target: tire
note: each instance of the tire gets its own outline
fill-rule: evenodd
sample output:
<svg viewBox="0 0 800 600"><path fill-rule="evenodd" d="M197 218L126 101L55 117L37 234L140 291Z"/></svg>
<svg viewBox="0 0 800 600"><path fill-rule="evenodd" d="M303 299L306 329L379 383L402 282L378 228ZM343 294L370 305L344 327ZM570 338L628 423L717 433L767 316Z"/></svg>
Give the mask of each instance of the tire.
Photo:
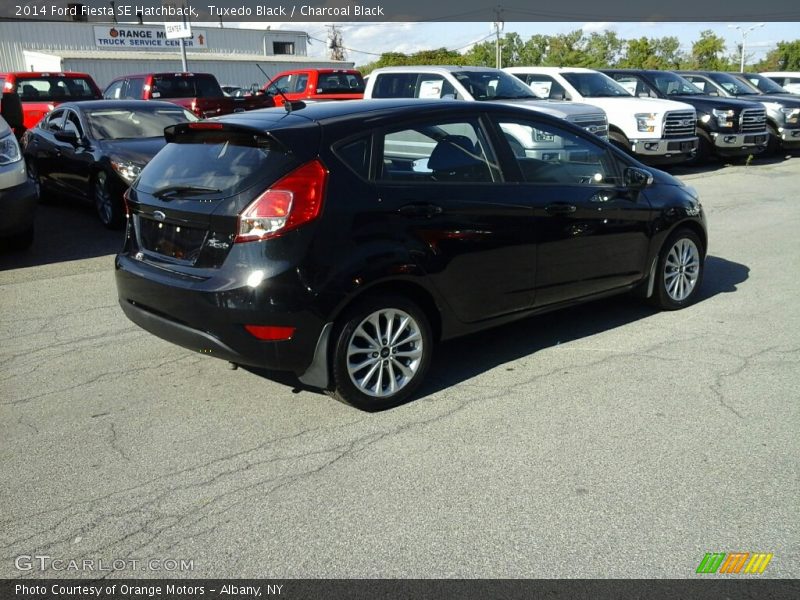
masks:
<svg viewBox="0 0 800 600"><path fill-rule="evenodd" d="M94 205L99 218L105 227L109 229L121 229L125 222L125 216L124 203L122 197L123 190L120 185L116 184L115 180L104 171L98 171L94 176L92 188L92 196Z"/></svg>
<svg viewBox="0 0 800 600"><path fill-rule="evenodd" d="M28 180L34 185L36 198L37 202L40 202L42 198L42 184L37 165L32 158L26 158L26 171Z"/></svg>
<svg viewBox="0 0 800 600"><path fill-rule="evenodd" d="M624 152L631 157L633 155L631 151L630 144L629 140L627 139L625 135L615 131L611 131L609 134L609 141L610 143Z"/></svg>
<svg viewBox="0 0 800 600"><path fill-rule="evenodd" d="M704 248L698 235L689 229L677 229L665 242L660 253L656 269L654 288L650 301L653 305L662 310L676 310L684 308L694 303L698 296L704 271Z"/></svg>
<svg viewBox="0 0 800 600"><path fill-rule="evenodd" d="M334 394L337 399L367 412L374 412L394 407L408 400L424 379L430 364L433 342L429 321L425 313L413 302L402 296L386 295L364 299L345 312L337 323L333 359ZM395 338L394 345L389 336Z"/></svg>
<svg viewBox="0 0 800 600"><path fill-rule="evenodd" d="M768 138L766 149L762 154L762 156L771 156L778 153L782 144L777 130L772 124L767 124Z"/></svg>
<svg viewBox="0 0 800 600"><path fill-rule="evenodd" d="M709 135L704 130L697 128L697 134L699 139L698 146L695 156L687 162L692 165L699 165L707 163L711 158L714 152L714 145Z"/></svg>

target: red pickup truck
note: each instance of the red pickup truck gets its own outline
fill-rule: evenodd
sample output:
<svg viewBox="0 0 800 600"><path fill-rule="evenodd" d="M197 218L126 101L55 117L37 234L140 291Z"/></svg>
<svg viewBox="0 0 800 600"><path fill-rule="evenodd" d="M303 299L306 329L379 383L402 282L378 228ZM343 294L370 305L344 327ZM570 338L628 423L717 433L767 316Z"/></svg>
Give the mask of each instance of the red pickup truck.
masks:
<svg viewBox="0 0 800 600"><path fill-rule="evenodd" d="M213 74L177 72L179 73L158 73L127 75L113 80L102 93L105 99L137 99L166 101L182 106L201 118L205 118L256 109L267 108L275 105L272 99L266 94L258 94L235 97L226 97Z"/></svg>
<svg viewBox="0 0 800 600"><path fill-rule="evenodd" d="M84 73L68 72L0 72L0 90L17 94L22 102L25 129L29 129L36 125L41 118L59 104L63 102L72 102L86 100L94 100L102 98L100 90L90 75Z"/></svg>
<svg viewBox="0 0 800 600"><path fill-rule="evenodd" d="M285 103L284 96L290 101L299 100L315 100L320 101L362 99L365 88L365 83L359 71L343 69L303 69L282 72L276 75L273 80L262 88L264 92L273 98L276 106L281 106Z"/></svg>

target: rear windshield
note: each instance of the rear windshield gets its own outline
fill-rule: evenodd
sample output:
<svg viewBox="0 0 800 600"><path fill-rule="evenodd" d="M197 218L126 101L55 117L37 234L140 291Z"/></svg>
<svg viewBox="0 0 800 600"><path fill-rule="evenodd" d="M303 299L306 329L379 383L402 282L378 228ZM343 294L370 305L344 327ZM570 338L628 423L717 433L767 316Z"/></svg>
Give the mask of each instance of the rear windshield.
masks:
<svg viewBox="0 0 800 600"><path fill-rule="evenodd" d="M100 99L100 94L94 90L89 80L85 78L52 75L39 77L17 77L16 91L23 102L40 101L45 102L75 100Z"/></svg>
<svg viewBox="0 0 800 600"><path fill-rule="evenodd" d="M191 76L171 75L153 76L153 83L150 94L154 98L186 98L219 97L225 96L216 80L212 75L195 75Z"/></svg>
<svg viewBox="0 0 800 600"><path fill-rule="evenodd" d="M136 186L136 190L153 195L170 188L192 188L209 190L203 198L228 197L260 184L264 189L289 169L295 159L289 156L282 147L267 137L241 133L206 131L190 132L181 137L178 142L169 143L151 160L143 170Z"/></svg>
<svg viewBox="0 0 800 600"><path fill-rule="evenodd" d="M83 111L94 139L104 140L163 137L165 127L185 122L199 120L193 114L179 107L169 108L152 108L148 107L131 109L127 108L108 108Z"/></svg>
<svg viewBox="0 0 800 600"><path fill-rule="evenodd" d="M365 84L363 79L360 74L354 73L320 73L318 81L317 93L329 94L344 93L363 93L365 89Z"/></svg>

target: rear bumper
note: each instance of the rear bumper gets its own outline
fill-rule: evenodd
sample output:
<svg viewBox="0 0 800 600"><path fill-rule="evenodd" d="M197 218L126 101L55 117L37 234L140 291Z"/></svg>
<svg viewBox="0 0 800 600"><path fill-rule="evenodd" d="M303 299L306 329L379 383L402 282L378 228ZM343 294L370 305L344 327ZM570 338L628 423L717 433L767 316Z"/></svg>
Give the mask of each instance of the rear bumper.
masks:
<svg viewBox="0 0 800 600"><path fill-rule="evenodd" d="M310 367L325 323L310 306L298 301L302 294L291 280L291 272L281 274L274 280L267 279L254 288L244 283L237 285L221 274L219 287L208 281L193 281L181 278L126 255L118 255L116 259L116 282L120 305L128 318L147 331L165 340L198 353L245 365L279 371L290 371L301 376ZM295 327L295 332L291 339L279 341L258 340L244 328L248 324Z"/></svg>
<svg viewBox="0 0 800 600"><path fill-rule="evenodd" d="M37 203L35 188L31 182L26 181L20 185L0 191L0 235L4 236L17 234L25 231L33 224Z"/></svg>

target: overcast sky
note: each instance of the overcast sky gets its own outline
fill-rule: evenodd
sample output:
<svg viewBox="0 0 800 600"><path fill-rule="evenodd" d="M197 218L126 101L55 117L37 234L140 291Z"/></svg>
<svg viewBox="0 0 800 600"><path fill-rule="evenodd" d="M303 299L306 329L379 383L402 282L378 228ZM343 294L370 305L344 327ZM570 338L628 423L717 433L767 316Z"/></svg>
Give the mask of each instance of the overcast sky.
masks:
<svg viewBox="0 0 800 600"><path fill-rule="evenodd" d="M408 53L442 47L465 50L473 43L492 34L491 23L338 23L342 31L344 46L349 48L347 59L360 65L370 62L383 52L396 51ZM526 39L532 35L565 33L580 28L587 32L611 29L623 38L677 36L687 52L702 30L709 28L726 39L728 52L733 53L741 39L741 33L727 25L740 25L746 29L754 23L581 23L514 22L505 24L504 32L516 32ZM757 61L779 41L800 39L800 23L776 23L772 22L750 32L747 37L747 54ZM305 31L313 38L309 49L309 55L315 57L327 56L326 39L327 31L323 23L241 23L245 28L265 28L268 24L274 29L287 29Z"/></svg>

